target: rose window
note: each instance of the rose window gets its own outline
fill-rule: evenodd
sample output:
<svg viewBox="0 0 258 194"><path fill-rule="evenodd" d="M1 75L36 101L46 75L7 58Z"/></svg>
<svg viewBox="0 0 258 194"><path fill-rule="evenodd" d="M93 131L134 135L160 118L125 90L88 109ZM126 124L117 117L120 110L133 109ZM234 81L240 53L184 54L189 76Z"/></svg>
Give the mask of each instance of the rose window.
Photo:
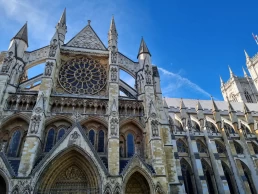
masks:
<svg viewBox="0 0 258 194"><path fill-rule="evenodd" d="M61 85L67 92L75 94L94 94L100 91L105 86L106 82L106 78L107 76L105 68L97 61L93 59L87 58L80 58L78 59L73 59L69 61L62 65L59 75L59 81Z"/></svg>

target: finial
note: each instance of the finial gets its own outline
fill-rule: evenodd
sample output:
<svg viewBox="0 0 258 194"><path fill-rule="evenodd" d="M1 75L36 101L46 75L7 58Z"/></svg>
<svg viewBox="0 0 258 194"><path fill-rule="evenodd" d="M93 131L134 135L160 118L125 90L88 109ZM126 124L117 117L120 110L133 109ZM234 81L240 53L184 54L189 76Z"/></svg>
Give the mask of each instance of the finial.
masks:
<svg viewBox="0 0 258 194"><path fill-rule="evenodd" d="M28 33L27 24L27 20L26 23L24 25L19 31L13 38L14 39L19 39L24 41L27 45L28 47Z"/></svg>
<svg viewBox="0 0 258 194"><path fill-rule="evenodd" d="M219 75L220 79L221 86L224 86L224 83L221 76L220 77Z"/></svg>
<svg viewBox="0 0 258 194"><path fill-rule="evenodd" d="M91 20L88 20L88 25L92 24L91 23Z"/></svg>
<svg viewBox="0 0 258 194"><path fill-rule="evenodd" d="M151 57L151 55L145 42L142 36L140 47L139 50L137 57L138 58L140 54L141 54L145 53L150 55Z"/></svg>
<svg viewBox="0 0 258 194"><path fill-rule="evenodd" d="M242 68L244 73L244 77L247 77L248 79L248 76L243 66Z"/></svg>
<svg viewBox="0 0 258 194"><path fill-rule="evenodd" d="M228 66L230 74L230 78L233 77L234 77L233 71L231 69L229 65Z"/></svg>

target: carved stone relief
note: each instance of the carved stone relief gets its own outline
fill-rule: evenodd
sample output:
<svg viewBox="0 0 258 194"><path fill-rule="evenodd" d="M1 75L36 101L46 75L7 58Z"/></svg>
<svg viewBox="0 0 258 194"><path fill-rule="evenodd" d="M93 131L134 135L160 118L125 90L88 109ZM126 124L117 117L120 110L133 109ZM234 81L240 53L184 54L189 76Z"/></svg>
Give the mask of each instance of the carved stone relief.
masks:
<svg viewBox="0 0 258 194"><path fill-rule="evenodd" d="M4 62L2 68L2 72L7 73L8 73L10 68L12 65L14 61L14 58L13 53L11 50L8 54L8 55L5 59L4 57Z"/></svg>
<svg viewBox="0 0 258 194"><path fill-rule="evenodd" d="M149 67L149 65L146 65L145 76L146 80L146 84L151 84L152 77L152 73Z"/></svg>
<svg viewBox="0 0 258 194"><path fill-rule="evenodd" d="M53 67L53 62L49 62L49 60L46 64L45 70L44 74L46 75L44 76L51 76Z"/></svg>
<svg viewBox="0 0 258 194"><path fill-rule="evenodd" d="M53 39L53 40L50 46L49 57L55 57L57 48L58 47L57 40L58 39Z"/></svg>
<svg viewBox="0 0 258 194"><path fill-rule="evenodd" d="M111 135L112 135L116 136L117 134L117 129L118 119L116 118L112 118L110 121Z"/></svg>
<svg viewBox="0 0 258 194"><path fill-rule="evenodd" d="M113 67L111 69L111 81L117 81L117 76L118 78L117 73L118 72L117 68Z"/></svg>
<svg viewBox="0 0 258 194"><path fill-rule="evenodd" d="M34 115L31 120L30 131L30 133L36 134L38 132L39 126L41 120L41 116L39 115Z"/></svg>
<svg viewBox="0 0 258 194"><path fill-rule="evenodd" d="M158 137L159 135L158 127L159 123L157 120L152 120L151 123L152 134L154 137Z"/></svg>

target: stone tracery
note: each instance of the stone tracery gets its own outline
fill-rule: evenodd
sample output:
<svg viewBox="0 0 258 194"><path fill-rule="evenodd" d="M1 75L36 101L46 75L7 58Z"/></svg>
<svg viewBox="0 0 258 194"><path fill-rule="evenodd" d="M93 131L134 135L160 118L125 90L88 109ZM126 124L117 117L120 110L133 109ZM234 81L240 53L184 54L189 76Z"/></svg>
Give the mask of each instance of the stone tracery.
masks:
<svg viewBox="0 0 258 194"><path fill-rule="evenodd" d="M62 66L60 71L59 74L59 81L61 85L67 92L75 94L94 94L100 91L106 84L107 74L105 69L103 65L102 65L96 60L89 58L84 58L78 58L68 61Z"/></svg>

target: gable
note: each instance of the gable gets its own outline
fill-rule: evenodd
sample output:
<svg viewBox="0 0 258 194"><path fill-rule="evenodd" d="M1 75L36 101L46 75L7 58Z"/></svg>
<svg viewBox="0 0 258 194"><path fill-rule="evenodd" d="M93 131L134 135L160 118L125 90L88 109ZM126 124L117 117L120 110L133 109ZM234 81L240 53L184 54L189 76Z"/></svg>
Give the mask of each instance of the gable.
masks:
<svg viewBox="0 0 258 194"><path fill-rule="evenodd" d="M105 46L99 38L95 32L90 25L87 25L86 27L82 29L79 33L66 44L66 46L82 48L98 50L107 50Z"/></svg>

